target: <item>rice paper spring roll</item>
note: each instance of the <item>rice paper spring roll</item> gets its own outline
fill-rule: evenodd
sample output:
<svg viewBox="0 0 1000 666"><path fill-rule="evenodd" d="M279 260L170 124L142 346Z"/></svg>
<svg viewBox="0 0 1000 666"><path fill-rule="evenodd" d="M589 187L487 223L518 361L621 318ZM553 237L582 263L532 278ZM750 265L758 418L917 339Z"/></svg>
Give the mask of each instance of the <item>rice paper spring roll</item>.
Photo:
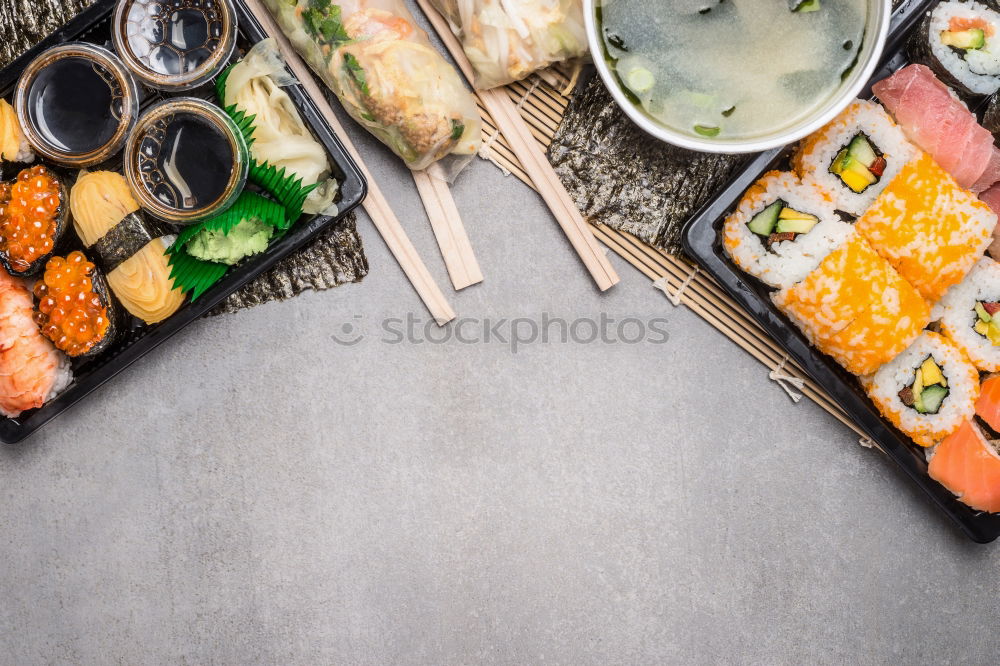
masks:
<svg viewBox="0 0 1000 666"><path fill-rule="evenodd" d="M431 44L402 0L263 0L282 30L303 57L337 96L349 114L396 153L413 170L423 170L438 161L447 177L453 177L479 149L481 129L476 102L457 71Z"/></svg>
<svg viewBox="0 0 1000 666"><path fill-rule="evenodd" d="M585 56L588 50L581 0L431 0L432 4L447 18L454 33L461 40L464 51L475 71L474 85L478 89L488 89L522 79L533 72L559 62Z"/></svg>

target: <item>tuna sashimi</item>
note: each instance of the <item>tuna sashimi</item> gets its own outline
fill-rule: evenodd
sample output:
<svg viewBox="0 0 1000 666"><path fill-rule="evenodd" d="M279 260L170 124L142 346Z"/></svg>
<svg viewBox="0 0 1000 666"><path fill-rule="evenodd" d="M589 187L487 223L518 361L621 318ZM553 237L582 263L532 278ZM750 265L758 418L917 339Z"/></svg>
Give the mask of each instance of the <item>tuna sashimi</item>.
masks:
<svg viewBox="0 0 1000 666"><path fill-rule="evenodd" d="M1000 216L1000 185L997 185L982 193L979 198L988 205L996 213ZM995 260L1000 261L1000 224L998 224L993 233L993 240L987 251L990 256Z"/></svg>
<svg viewBox="0 0 1000 666"><path fill-rule="evenodd" d="M988 190L995 184L1000 182L1000 149L993 147L991 157L986 168L978 181L970 187L971 191L975 193L980 193Z"/></svg>
<svg viewBox="0 0 1000 666"><path fill-rule="evenodd" d="M930 154L964 189L976 185L985 190L982 180L994 157L993 134L978 124L976 118L948 87L938 80L929 68L923 65L910 65L899 70L892 76L875 84L873 90L880 100L894 116L908 137L921 148ZM991 167L1000 168L1000 161Z"/></svg>
<svg viewBox="0 0 1000 666"><path fill-rule="evenodd" d="M980 428L970 421L965 421L956 432L945 439L937 448L929 465L929 475L959 497L960 501L977 510L991 512L1000 512L1000 455L983 434Z"/></svg>

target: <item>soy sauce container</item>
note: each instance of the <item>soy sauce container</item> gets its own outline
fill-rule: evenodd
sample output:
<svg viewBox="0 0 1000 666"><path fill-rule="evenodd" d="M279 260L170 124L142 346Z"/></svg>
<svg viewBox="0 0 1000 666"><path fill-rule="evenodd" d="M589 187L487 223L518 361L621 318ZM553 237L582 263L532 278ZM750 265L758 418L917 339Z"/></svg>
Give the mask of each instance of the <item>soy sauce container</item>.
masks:
<svg viewBox="0 0 1000 666"><path fill-rule="evenodd" d="M153 216L169 222L187 224L225 211L236 199L245 185L250 161L247 143L234 121L213 104L197 98L181 97L160 102L147 109L139 118L126 146L124 164L126 178L139 204Z"/></svg>
<svg viewBox="0 0 1000 666"><path fill-rule="evenodd" d="M115 49L125 64L142 83L153 88L169 91L182 91L191 89L209 81L226 65L234 50L236 38L237 17L231 0L118 0L111 28Z"/></svg>
<svg viewBox="0 0 1000 666"><path fill-rule="evenodd" d="M28 64L19 78L14 97L14 107L26 139L37 153L58 164L76 167L90 166L106 160L120 151L137 119L140 101L138 86L130 73L112 52L89 43L73 42L48 49Z"/></svg>

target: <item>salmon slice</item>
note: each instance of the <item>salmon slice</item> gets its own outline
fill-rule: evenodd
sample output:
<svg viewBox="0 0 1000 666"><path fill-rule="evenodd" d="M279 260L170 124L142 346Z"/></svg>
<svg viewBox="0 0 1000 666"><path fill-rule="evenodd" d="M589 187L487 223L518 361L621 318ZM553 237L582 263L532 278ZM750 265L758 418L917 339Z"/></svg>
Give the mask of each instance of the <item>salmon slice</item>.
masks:
<svg viewBox="0 0 1000 666"><path fill-rule="evenodd" d="M970 421L965 421L955 433L944 439L935 452L929 466L929 475L957 495L962 502L976 510L991 512L1000 512L1000 454L985 437L979 427Z"/></svg>
<svg viewBox="0 0 1000 666"><path fill-rule="evenodd" d="M981 383L981 391L980 396L976 403L976 414L982 418L993 430L1000 432L1000 374L993 374Z"/></svg>

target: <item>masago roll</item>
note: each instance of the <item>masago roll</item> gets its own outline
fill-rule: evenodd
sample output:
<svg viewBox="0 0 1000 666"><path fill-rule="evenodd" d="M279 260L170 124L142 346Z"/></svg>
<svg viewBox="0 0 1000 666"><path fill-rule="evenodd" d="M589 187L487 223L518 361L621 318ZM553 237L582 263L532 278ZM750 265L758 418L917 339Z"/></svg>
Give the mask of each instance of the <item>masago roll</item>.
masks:
<svg viewBox="0 0 1000 666"><path fill-rule="evenodd" d="M858 233L852 233L848 240L828 256L800 282L771 294L774 304L799 327L813 345L833 358L852 374L869 375L894 358L914 341L930 320L930 307L913 286L908 283Z"/></svg>
<svg viewBox="0 0 1000 666"><path fill-rule="evenodd" d="M814 185L802 183L795 173L773 171L766 174L747 190L734 213L726 219L723 231L723 246L726 253L741 269L774 288L787 287L801 280L850 235L851 227L838 216L828 197Z"/></svg>
<svg viewBox="0 0 1000 666"><path fill-rule="evenodd" d="M903 167L898 176L891 181L869 209L855 224L855 228L928 302L935 303L953 286L961 282L989 246L997 218L990 208L971 193L957 186L955 182L929 155L923 153Z"/></svg>

